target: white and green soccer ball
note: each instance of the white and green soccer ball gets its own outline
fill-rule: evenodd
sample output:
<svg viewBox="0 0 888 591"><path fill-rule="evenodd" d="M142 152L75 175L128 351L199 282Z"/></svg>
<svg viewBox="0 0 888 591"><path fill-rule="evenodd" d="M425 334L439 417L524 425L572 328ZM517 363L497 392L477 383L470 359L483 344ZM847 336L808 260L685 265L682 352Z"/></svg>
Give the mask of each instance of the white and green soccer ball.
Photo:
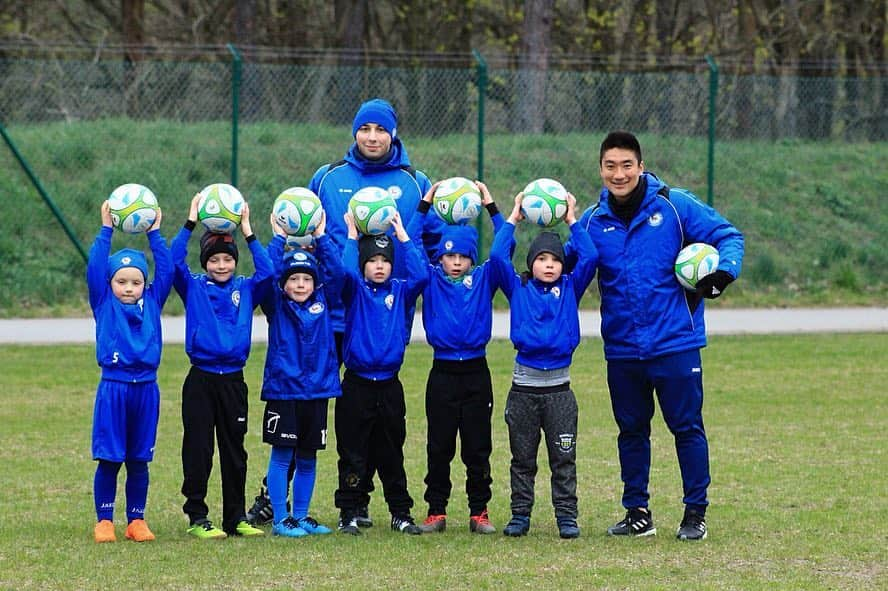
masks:
<svg viewBox="0 0 888 591"><path fill-rule="evenodd" d="M567 211L567 192L563 185L556 180L545 178L540 178L529 183L523 190L524 195L521 206L522 213L529 222L544 227L552 227L561 222Z"/></svg>
<svg viewBox="0 0 888 591"><path fill-rule="evenodd" d="M198 219L208 231L221 234L233 234L241 222L245 201L241 193L233 186L222 183L215 183L206 187L199 192L200 198L198 204Z"/></svg>
<svg viewBox="0 0 888 591"><path fill-rule="evenodd" d="M275 200L272 209L275 221L289 236L306 236L311 234L319 225L323 215L323 210L320 200L316 194L307 188L299 187L291 187L282 192Z"/></svg>
<svg viewBox="0 0 888 591"><path fill-rule="evenodd" d="M679 283L687 290L695 290L698 281L716 270L719 263L719 253L713 246L703 243L692 243L681 250L676 258L674 267L675 275Z"/></svg>
<svg viewBox="0 0 888 591"><path fill-rule="evenodd" d="M363 234L381 234L386 232L391 225L392 220L397 212L396 204L390 193L383 188L372 186L363 188L355 193L349 201L348 207L354 217L356 228Z"/></svg>
<svg viewBox="0 0 888 591"><path fill-rule="evenodd" d="M108 198L112 223L115 228L126 233L135 234L147 231L154 223L157 217L158 203L157 198L151 190L141 184L129 183L117 187Z"/></svg>
<svg viewBox="0 0 888 591"><path fill-rule="evenodd" d="M433 196L433 207L438 216L447 224L465 224L477 218L482 208L482 200L478 187L469 179L462 177L454 177L445 180L440 183Z"/></svg>

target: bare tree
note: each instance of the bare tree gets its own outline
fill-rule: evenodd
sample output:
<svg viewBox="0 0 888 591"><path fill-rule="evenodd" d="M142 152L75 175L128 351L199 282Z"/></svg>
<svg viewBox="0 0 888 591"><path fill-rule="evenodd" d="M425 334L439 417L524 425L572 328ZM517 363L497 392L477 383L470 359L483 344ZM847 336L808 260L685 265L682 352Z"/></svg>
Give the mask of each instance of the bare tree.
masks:
<svg viewBox="0 0 888 591"><path fill-rule="evenodd" d="M124 92L127 114L131 117L137 117L140 111L139 90L137 82L138 76L138 64L142 58L142 47L144 43L144 0L121 0L121 18L123 43L125 47L124 58Z"/></svg>
<svg viewBox="0 0 888 591"><path fill-rule="evenodd" d="M551 32L554 4L554 0L525 0L523 34L519 62L520 66L518 86L518 115L515 119L517 126L516 130L525 133L540 133L544 130L546 114L546 85L548 72Z"/></svg>

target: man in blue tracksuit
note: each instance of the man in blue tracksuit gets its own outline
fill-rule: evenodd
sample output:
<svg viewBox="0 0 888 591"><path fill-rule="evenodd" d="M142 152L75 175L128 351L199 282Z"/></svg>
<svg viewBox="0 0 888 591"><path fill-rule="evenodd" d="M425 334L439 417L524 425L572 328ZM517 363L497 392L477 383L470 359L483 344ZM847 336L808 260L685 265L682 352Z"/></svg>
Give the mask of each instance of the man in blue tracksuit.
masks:
<svg viewBox="0 0 888 591"><path fill-rule="evenodd" d="M700 349L706 345L703 298L716 298L739 275L744 251L743 235L714 209L703 204L685 189L670 189L653 174L645 172L638 140L628 132L611 132L600 146L600 173L604 186L598 203L586 211L579 222L587 229L599 253L598 280L601 297L602 332L612 408L619 430L618 445L624 491L622 502L627 511L625 518L607 530L610 535L654 535L656 531L649 508L650 424L654 411L653 394L655 390L664 419L674 438L683 482L685 513L676 537L689 541L706 538L707 489L710 482L708 446L702 418L703 391ZM693 242L709 243L720 252L718 270L698 281L695 292L685 290L674 277L674 261L681 248Z"/></svg>

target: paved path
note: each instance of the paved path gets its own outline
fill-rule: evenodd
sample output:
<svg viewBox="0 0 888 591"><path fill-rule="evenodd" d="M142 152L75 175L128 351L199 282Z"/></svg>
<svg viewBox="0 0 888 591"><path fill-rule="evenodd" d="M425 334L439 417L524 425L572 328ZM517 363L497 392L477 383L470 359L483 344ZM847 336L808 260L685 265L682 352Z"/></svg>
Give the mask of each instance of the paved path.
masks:
<svg viewBox="0 0 888 591"><path fill-rule="evenodd" d="M851 332L888 332L888 308L834 308L826 309L799 308L795 309L711 309L706 312L707 334L773 334ZM95 337L93 318L65 318L61 319L0 319L0 344L21 343L49 344L54 343L92 343ZM163 317L163 330L166 343L184 343L184 317ZM581 315L581 333L588 337L600 337L600 314L596 311L583 311ZM509 320L507 312L498 312L494 314L493 338L508 338ZM253 337L255 342L267 342L267 326L264 316L258 314L254 319ZM413 328L413 340L419 342L425 341L420 316L418 316Z"/></svg>

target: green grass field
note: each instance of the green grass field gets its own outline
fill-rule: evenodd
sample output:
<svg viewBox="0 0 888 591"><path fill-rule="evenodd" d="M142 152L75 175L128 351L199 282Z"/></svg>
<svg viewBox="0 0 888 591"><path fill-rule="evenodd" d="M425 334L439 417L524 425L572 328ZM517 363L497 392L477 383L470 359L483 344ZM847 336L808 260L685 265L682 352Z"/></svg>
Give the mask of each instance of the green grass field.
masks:
<svg viewBox="0 0 888 591"><path fill-rule="evenodd" d="M167 346L160 373L162 415L146 518L159 539L153 543L94 544L90 428L97 373L92 346L0 346L4 400L0 410L0 589L513 589L884 589L888 554L883 525L888 517L884 470L888 416L884 392L888 374L885 334L763 337L714 337L704 352L706 391L705 418L710 440L713 483L710 490L709 539L697 544L677 542L673 532L681 517L681 487L671 438L657 412L653 435L652 507L660 535L651 539L612 539L604 529L621 516L619 471L600 340L583 341L575 357L571 378L580 404L578 460L581 539L568 541L558 539L548 492L548 469L542 456L531 533L522 539L469 535L461 464L453 464L454 488L446 533L412 538L389 531L381 491L376 492L370 509L378 524L359 539L337 534L297 541L273 538L200 542L184 534L187 522L180 508L180 389L188 364L181 346ZM427 345L410 346L402 377L408 397L407 469L417 517L425 516L423 494L425 421L421 397L431 357ZM508 444L502 414L513 354L508 342L496 341L489 350L495 392L492 520L501 528L509 517ZM246 371L251 391L248 493L249 503L267 464L268 450L258 435L262 405L258 397L265 347L256 346ZM331 502L336 480L335 439L320 456L312 515L332 526L338 515ZM220 518L218 463L210 484L211 518ZM122 540L124 515L118 508L118 538ZM122 505L123 482L120 478L118 507Z"/></svg>

